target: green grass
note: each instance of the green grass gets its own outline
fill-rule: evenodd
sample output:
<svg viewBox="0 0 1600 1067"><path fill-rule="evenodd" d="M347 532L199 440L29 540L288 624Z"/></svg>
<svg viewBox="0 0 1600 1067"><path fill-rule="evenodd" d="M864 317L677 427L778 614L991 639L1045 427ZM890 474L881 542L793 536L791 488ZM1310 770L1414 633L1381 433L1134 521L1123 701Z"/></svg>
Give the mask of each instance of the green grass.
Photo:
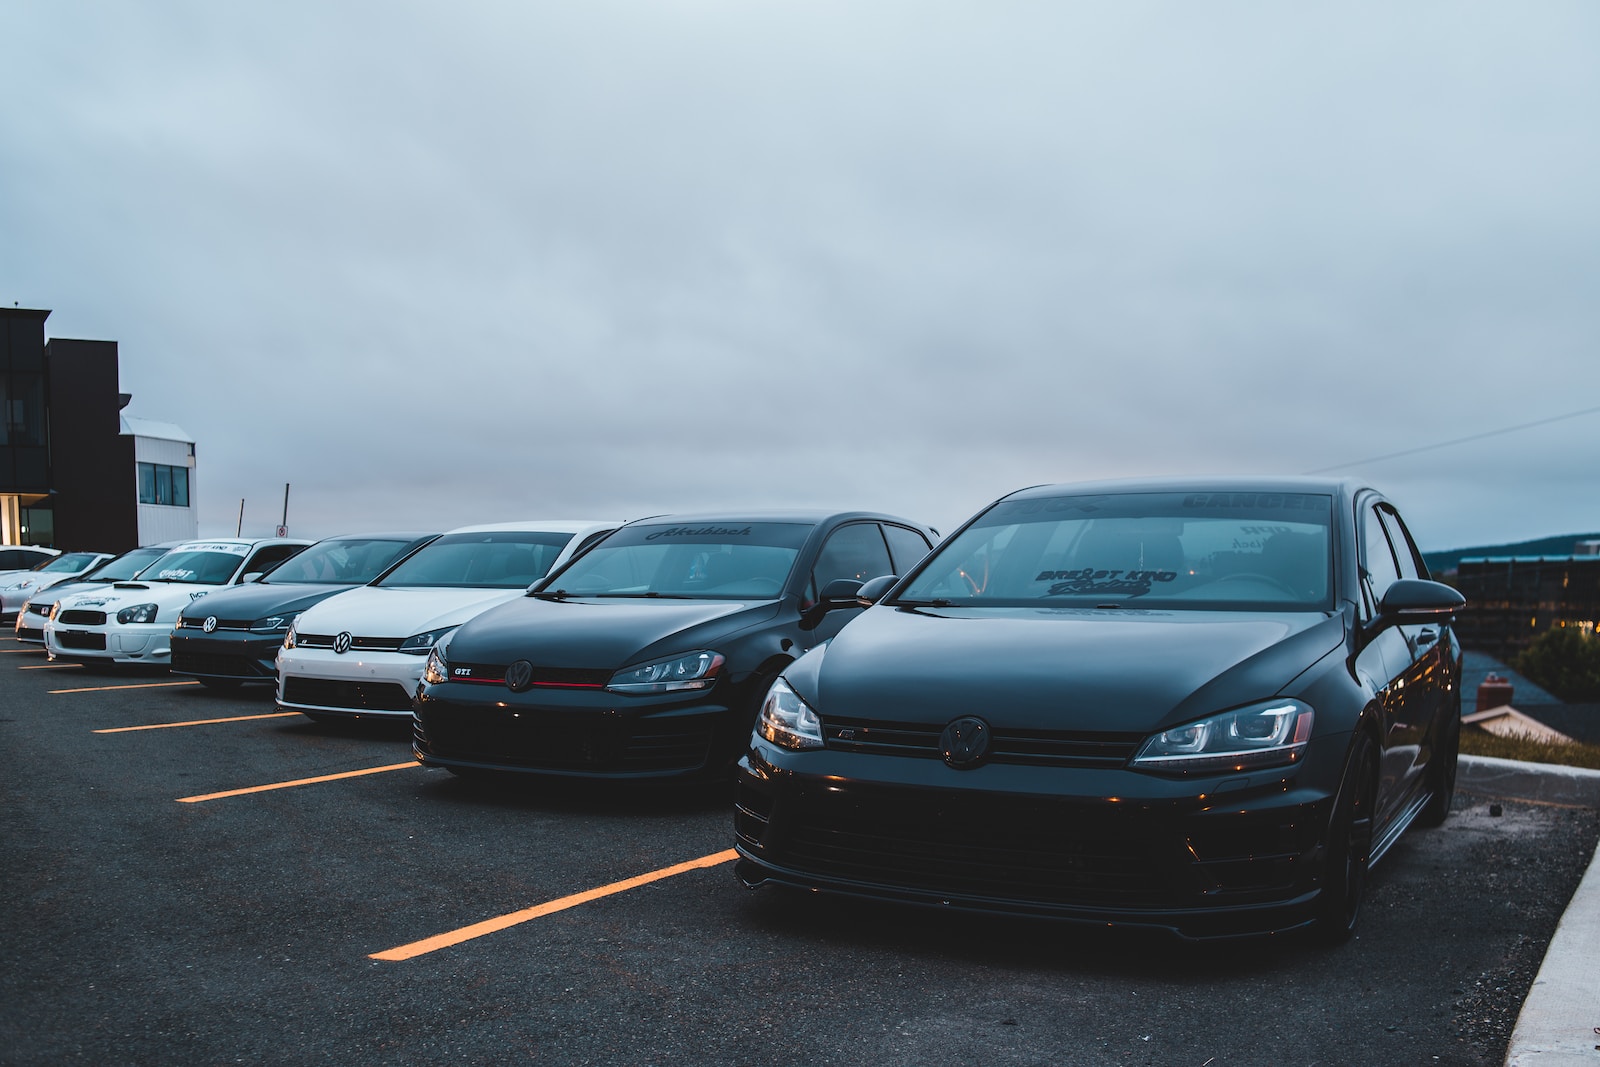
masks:
<svg viewBox="0 0 1600 1067"><path fill-rule="evenodd" d="M1476 730L1463 729L1460 739L1460 750L1462 754L1595 769L1600 769L1600 745L1580 743L1551 743L1515 738L1504 738Z"/></svg>

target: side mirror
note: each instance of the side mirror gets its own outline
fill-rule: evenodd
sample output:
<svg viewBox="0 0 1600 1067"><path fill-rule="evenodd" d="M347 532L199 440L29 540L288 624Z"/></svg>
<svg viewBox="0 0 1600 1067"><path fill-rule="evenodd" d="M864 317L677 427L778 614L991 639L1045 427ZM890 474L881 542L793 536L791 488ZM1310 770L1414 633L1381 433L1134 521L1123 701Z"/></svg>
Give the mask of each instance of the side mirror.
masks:
<svg viewBox="0 0 1600 1067"><path fill-rule="evenodd" d="M1368 629L1371 634L1389 626L1428 622L1448 622L1466 603L1465 599L1458 591L1442 583L1417 579L1402 579L1391 584L1384 594L1379 606L1379 616Z"/></svg>
<svg viewBox="0 0 1600 1067"><path fill-rule="evenodd" d="M861 584L856 594L856 599L859 604L864 607L877 603L883 596L898 580L898 576L890 574L880 576L869 580Z"/></svg>
<svg viewBox="0 0 1600 1067"><path fill-rule="evenodd" d="M245 584L259 581L263 576L264 572L250 572L241 577L238 584Z"/></svg>
<svg viewBox="0 0 1600 1067"><path fill-rule="evenodd" d="M800 620L800 629L805 630L814 629L828 612L838 609L869 606L895 580L894 576L883 576L864 583L855 579L841 578L830 581L821 591L817 602L804 612ZM870 600L863 595L869 589L876 590Z"/></svg>

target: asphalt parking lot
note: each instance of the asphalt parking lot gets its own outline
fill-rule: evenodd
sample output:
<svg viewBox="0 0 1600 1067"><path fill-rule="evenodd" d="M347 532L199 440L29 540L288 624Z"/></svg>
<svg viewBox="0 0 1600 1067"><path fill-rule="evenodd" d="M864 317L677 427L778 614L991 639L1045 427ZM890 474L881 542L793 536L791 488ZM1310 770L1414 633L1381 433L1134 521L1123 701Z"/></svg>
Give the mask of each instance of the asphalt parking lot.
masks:
<svg viewBox="0 0 1600 1067"><path fill-rule="evenodd" d="M1360 937L1331 952L1284 941L1191 947L1151 937L744 891L732 877L730 817L722 791L485 790L411 763L406 729L329 730L275 710L267 689L221 694L167 675L46 664L43 654L0 640L0 738L12 766L3 783L0 1061L9 1064L783 1064L1498 1065L1551 933L1586 865L1600 827L1596 811L1487 801L1464 795L1443 830L1410 833L1380 867Z"/></svg>

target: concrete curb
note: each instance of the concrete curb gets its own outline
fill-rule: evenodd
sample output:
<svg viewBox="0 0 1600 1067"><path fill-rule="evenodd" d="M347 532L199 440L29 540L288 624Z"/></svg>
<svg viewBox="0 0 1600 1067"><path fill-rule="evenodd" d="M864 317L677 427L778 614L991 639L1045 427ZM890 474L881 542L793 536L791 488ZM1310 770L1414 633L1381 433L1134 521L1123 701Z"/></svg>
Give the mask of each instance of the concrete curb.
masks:
<svg viewBox="0 0 1600 1067"><path fill-rule="evenodd" d="M1520 1013L1508 1047L1504 1067L1600 1067L1600 972L1595 963L1600 960L1600 854L1597 850L1562 917ZM1458 788L1473 794L1564 805L1600 808L1600 771L1464 755L1459 761Z"/></svg>

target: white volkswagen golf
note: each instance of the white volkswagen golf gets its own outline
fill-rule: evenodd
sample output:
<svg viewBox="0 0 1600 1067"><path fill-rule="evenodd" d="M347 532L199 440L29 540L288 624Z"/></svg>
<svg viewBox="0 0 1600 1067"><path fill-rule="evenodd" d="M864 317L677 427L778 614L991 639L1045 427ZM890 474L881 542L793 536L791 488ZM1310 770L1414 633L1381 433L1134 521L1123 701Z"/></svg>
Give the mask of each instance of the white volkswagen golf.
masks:
<svg viewBox="0 0 1600 1067"><path fill-rule="evenodd" d="M532 521L461 527L447 533L398 562L367 585L338 594L306 610L295 620L277 657L278 706L319 720L407 717L429 652L441 637L482 611L521 596L545 575L622 525L605 521Z"/></svg>
<svg viewBox="0 0 1600 1067"><path fill-rule="evenodd" d="M258 539L223 539L184 541L141 572L137 580L114 582L107 588L78 593L59 600L44 627L44 644L51 659L162 664L170 663L170 634L182 608L194 598L265 572L312 543L306 540L280 538Z"/></svg>

